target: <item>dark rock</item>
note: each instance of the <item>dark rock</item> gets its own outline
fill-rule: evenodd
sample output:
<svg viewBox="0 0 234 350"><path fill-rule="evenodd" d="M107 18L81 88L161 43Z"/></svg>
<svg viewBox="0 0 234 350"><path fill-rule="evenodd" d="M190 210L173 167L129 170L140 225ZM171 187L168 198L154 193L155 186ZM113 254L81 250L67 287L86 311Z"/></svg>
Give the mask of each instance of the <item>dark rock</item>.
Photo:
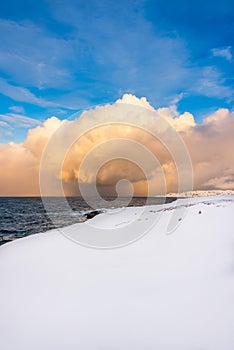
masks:
<svg viewBox="0 0 234 350"><path fill-rule="evenodd" d="M84 216L88 219L90 219L103 212L100 210L93 210L95 211L91 211L84 214Z"/></svg>

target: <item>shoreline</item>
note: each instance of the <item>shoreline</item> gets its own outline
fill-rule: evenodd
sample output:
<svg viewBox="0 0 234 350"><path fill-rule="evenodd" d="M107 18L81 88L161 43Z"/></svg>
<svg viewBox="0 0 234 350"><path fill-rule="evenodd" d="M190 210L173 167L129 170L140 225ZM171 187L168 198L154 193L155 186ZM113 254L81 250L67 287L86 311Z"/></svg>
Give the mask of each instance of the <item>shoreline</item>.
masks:
<svg viewBox="0 0 234 350"><path fill-rule="evenodd" d="M36 235L47 234L51 231L62 230L68 230L73 227L74 229L78 224L80 228L80 224L86 223L89 221L91 221L101 214L107 215L112 212L116 210L118 211L124 209L134 209L145 208L145 209L149 208L156 207L154 211L156 213L162 212L164 211L177 209L178 207L183 206L187 207L194 206L198 204L204 204L205 202L214 201L216 203L220 201L234 201L234 195L232 194L222 194L224 193L212 196L208 196L200 197L202 196L186 197L164 197L166 198L161 197L159 198L166 200L165 202L161 203L144 205L142 206L133 206L110 208L104 208L91 210L87 210L82 212L81 219L79 222L64 226L54 227L50 229L45 231L37 232L21 237L15 237L1 236L2 240L0 242L0 247L4 246L5 244L14 242L22 239L23 238L33 237ZM163 207L174 203L175 205L169 208ZM177 204L180 202L180 205ZM189 200L189 204L187 203Z"/></svg>
<svg viewBox="0 0 234 350"><path fill-rule="evenodd" d="M39 197L1 197L1 210L2 210L0 234L0 246L14 240L37 233L44 232L57 227L66 227L72 223L83 222L91 218L96 213L108 210L108 207L104 208L99 208L98 200L93 203L97 205L95 208L91 208L81 197L71 197L67 198L70 206L70 211L64 211L60 204L60 197L47 197L46 200L51 200L52 206L52 221L50 224L50 218L47 214L43 204L43 200ZM120 207L127 206L143 206L147 200L155 204L160 204L174 201L175 198L160 197L158 198L133 197L131 200L127 197L121 197L115 202L109 201L109 208L113 205ZM10 227L10 219L13 223L17 220L18 227L14 229ZM6 221L9 222L8 226L4 225L4 206L6 211ZM55 226L53 223L53 219L60 221ZM108 197L110 201L114 199L114 197ZM34 214L30 215L31 211L35 213L35 217L33 218ZM11 212L11 216L9 216L9 209ZM17 206L13 209L16 202ZM38 227L36 226L36 222L38 222ZM25 213L22 216L21 212ZM62 214L63 219L60 218ZM46 223L49 224L45 227ZM31 223L33 220L33 226Z"/></svg>

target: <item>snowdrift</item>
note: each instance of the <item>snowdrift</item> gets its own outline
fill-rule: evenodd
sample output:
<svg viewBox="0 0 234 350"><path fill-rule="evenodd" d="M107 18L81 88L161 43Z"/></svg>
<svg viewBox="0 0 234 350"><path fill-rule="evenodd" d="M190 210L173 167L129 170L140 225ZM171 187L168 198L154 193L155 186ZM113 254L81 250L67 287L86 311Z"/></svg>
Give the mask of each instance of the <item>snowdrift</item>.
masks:
<svg viewBox="0 0 234 350"><path fill-rule="evenodd" d="M92 249L79 245L68 239L57 230L31 236L3 245L0 249L0 296L1 304L0 327L0 349L8 350L143 350L234 350L234 214L234 195L221 196L191 199L191 204L176 230L170 235L165 234L167 224L173 208L173 203L162 206L162 215L157 223L146 235L132 244L118 249ZM134 215L140 208L126 208L116 213L111 223L107 212L90 219L100 226L121 224L126 218ZM150 217L160 206L148 206L145 213ZM87 223L79 223L79 230L86 227ZM66 228L75 232L76 225ZM181 205L186 204L185 200L180 200Z"/></svg>

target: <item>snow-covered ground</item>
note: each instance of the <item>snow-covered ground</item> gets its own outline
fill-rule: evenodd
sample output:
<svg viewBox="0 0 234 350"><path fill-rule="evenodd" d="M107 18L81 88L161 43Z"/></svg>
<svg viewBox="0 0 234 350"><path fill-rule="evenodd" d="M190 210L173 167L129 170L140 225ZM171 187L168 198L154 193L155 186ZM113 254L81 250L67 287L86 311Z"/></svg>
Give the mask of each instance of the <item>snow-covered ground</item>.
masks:
<svg viewBox="0 0 234 350"><path fill-rule="evenodd" d="M23 238L0 247L0 349L5 350L160 350L234 350L234 196L230 195L191 199L189 206L186 199L179 200L179 206L187 206L187 212L171 235L166 234L168 222L176 202L159 206L147 206L144 215L145 220L150 220L157 211L161 210L161 217L146 235L132 244L116 249L92 249L76 244L56 230ZM121 225L139 212L140 208L125 208L110 216L108 212L94 217L90 222L89 229ZM87 230L87 223L80 223L66 229L74 234L77 228Z"/></svg>
<svg viewBox="0 0 234 350"><path fill-rule="evenodd" d="M234 195L234 191L232 190L197 190L185 192L177 193L169 193L168 192L167 197L200 197L211 196L222 195L226 195L230 194Z"/></svg>

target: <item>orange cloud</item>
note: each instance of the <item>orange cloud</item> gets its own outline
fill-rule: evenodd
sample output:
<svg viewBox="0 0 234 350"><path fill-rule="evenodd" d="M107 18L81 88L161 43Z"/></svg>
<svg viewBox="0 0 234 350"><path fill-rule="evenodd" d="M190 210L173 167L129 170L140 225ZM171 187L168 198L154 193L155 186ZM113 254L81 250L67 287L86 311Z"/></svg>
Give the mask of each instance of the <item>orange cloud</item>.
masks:
<svg viewBox="0 0 234 350"><path fill-rule="evenodd" d="M234 113L226 109L220 109L204 119L202 124L196 124L193 115L188 112L179 115L174 107L155 110L144 97L139 99L135 96L128 94L111 105L99 106L92 110L83 112L79 118L62 122L56 117L49 118L44 124L30 130L24 142L20 144L11 143L0 146L0 195L40 195L39 180L40 164L44 150L50 148L45 172L48 176L49 186L52 194L56 194L56 186L62 178L64 191L68 195L79 195L78 181L84 186L92 189L92 185L96 184L100 193L107 194L114 194L117 184L121 195L127 194L133 191L135 195L158 194L173 191L177 192L179 179L177 172L177 165L170 150L178 153L177 161L184 162L180 156L181 148L177 140L173 140L173 132L167 132L169 124L183 140L191 157L194 173L194 189L234 189L234 164L232 151L234 147ZM59 160L62 164L60 173L55 165ZM69 137L76 141L69 145ZM185 169L183 179L187 177ZM120 182L126 178L127 182ZM137 119L137 125L133 124Z"/></svg>
<svg viewBox="0 0 234 350"><path fill-rule="evenodd" d="M202 125L197 125L186 132L182 135L188 147L194 168L195 179L195 185L196 189L234 189L234 162L233 158L234 140L234 112L230 112L226 109L221 109L204 119Z"/></svg>

